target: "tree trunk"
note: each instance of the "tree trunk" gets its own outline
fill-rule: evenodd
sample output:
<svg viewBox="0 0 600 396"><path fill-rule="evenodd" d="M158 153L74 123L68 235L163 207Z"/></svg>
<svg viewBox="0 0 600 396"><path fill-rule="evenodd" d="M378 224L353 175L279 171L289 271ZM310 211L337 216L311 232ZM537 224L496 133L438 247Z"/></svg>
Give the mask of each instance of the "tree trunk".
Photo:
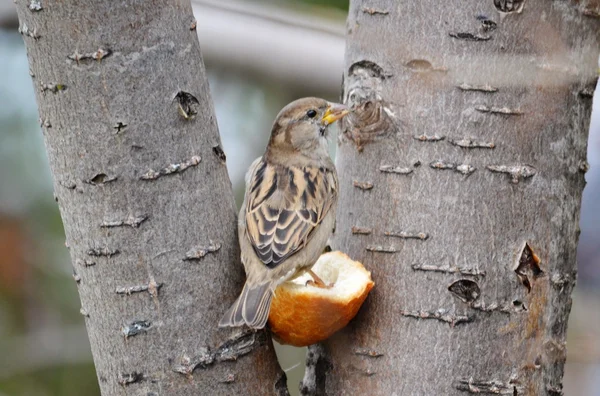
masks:
<svg viewBox="0 0 600 396"><path fill-rule="evenodd" d="M140 2L133 1L59 2L31 0L17 2L20 26L27 47L44 136L74 269L102 395L142 394L147 395L251 394L287 393L284 374L279 370L269 337L264 332L224 331L217 328L218 321L241 288L244 275L239 260L234 201L219 137L189 0Z"/></svg>
<svg viewBox="0 0 600 396"><path fill-rule="evenodd" d="M451 395L474 393L520 395L562 395L562 378L566 355L565 336L576 272L576 252L581 194L587 169L586 144L598 53L599 10L580 2L490 0L473 7L463 1L351 1L348 23L344 99L357 110L344 124L336 158L340 182L339 214L332 248L347 252L372 271L375 286L355 322L320 348L310 348L304 394Z"/></svg>

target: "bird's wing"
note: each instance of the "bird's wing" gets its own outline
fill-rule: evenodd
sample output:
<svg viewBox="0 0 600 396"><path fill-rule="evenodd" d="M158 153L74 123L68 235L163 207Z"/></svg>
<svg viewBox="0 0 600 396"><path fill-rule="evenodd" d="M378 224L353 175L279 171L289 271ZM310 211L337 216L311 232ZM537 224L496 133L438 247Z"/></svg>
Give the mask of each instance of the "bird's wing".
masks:
<svg viewBox="0 0 600 396"><path fill-rule="evenodd" d="M268 164L264 159L256 166L247 191L245 216L247 235L257 255L266 266L272 269L306 245L315 230L332 207L337 197L337 182L332 170L321 167L286 167Z"/></svg>

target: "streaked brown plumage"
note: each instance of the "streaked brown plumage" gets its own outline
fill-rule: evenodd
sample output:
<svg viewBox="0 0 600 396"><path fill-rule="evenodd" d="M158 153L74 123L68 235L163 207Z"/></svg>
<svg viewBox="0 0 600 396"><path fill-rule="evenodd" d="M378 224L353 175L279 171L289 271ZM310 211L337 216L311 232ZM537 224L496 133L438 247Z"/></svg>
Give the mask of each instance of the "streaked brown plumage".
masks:
<svg viewBox="0 0 600 396"><path fill-rule="evenodd" d="M241 294L219 323L221 327L247 325L252 328L263 328L267 321L273 292L278 285L301 274L312 267L325 247L334 225L337 200L337 177L334 165L328 153L326 135L327 127L348 112L345 106L331 103L319 98L304 98L291 103L281 110L274 123L269 142L264 155L253 162L246 177L246 191L238 222L238 230L243 263L246 271L247 279Z"/></svg>

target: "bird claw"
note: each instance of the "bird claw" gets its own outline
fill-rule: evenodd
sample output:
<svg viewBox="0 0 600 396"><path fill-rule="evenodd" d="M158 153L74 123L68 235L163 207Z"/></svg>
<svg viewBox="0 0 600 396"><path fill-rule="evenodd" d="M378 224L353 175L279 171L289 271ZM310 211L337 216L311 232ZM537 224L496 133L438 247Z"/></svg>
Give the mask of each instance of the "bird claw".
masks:
<svg viewBox="0 0 600 396"><path fill-rule="evenodd" d="M333 284L327 284L318 276L311 270L306 271L310 274L313 279L314 280L308 280L305 285L306 286L310 285L315 287L324 288L328 289L333 287Z"/></svg>
<svg viewBox="0 0 600 396"><path fill-rule="evenodd" d="M315 287L329 289L333 287L335 285L331 284L326 284L322 282L320 283L313 280L307 280L305 284L305 286L310 286L308 285Z"/></svg>

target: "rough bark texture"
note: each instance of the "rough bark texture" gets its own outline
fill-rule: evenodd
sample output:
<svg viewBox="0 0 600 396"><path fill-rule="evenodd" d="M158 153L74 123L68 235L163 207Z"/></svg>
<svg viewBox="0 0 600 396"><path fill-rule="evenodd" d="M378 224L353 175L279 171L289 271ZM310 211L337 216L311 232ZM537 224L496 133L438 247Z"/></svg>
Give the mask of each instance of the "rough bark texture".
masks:
<svg viewBox="0 0 600 396"><path fill-rule="evenodd" d="M265 333L218 330L218 320L240 290L243 279L236 234L235 205L226 168L189 1L22 1L17 2L22 34L27 47L44 136L72 260L101 390L104 395L158 395L259 394L286 393L284 374L279 370L270 339Z"/></svg>
<svg viewBox="0 0 600 396"><path fill-rule="evenodd" d="M468 2L352 0L348 23L344 100L358 109L344 123L337 156L341 202L332 249L345 251L372 271L375 286L354 323L325 344L329 356L319 356L327 370L315 374L326 378L307 378L307 385L322 384L309 394L434 395L485 394L562 395L566 327L576 275L576 251L581 193L586 169L586 144L597 60L599 17L597 3L540 0ZM353 226L369 231L352 233Z"/></svg>

